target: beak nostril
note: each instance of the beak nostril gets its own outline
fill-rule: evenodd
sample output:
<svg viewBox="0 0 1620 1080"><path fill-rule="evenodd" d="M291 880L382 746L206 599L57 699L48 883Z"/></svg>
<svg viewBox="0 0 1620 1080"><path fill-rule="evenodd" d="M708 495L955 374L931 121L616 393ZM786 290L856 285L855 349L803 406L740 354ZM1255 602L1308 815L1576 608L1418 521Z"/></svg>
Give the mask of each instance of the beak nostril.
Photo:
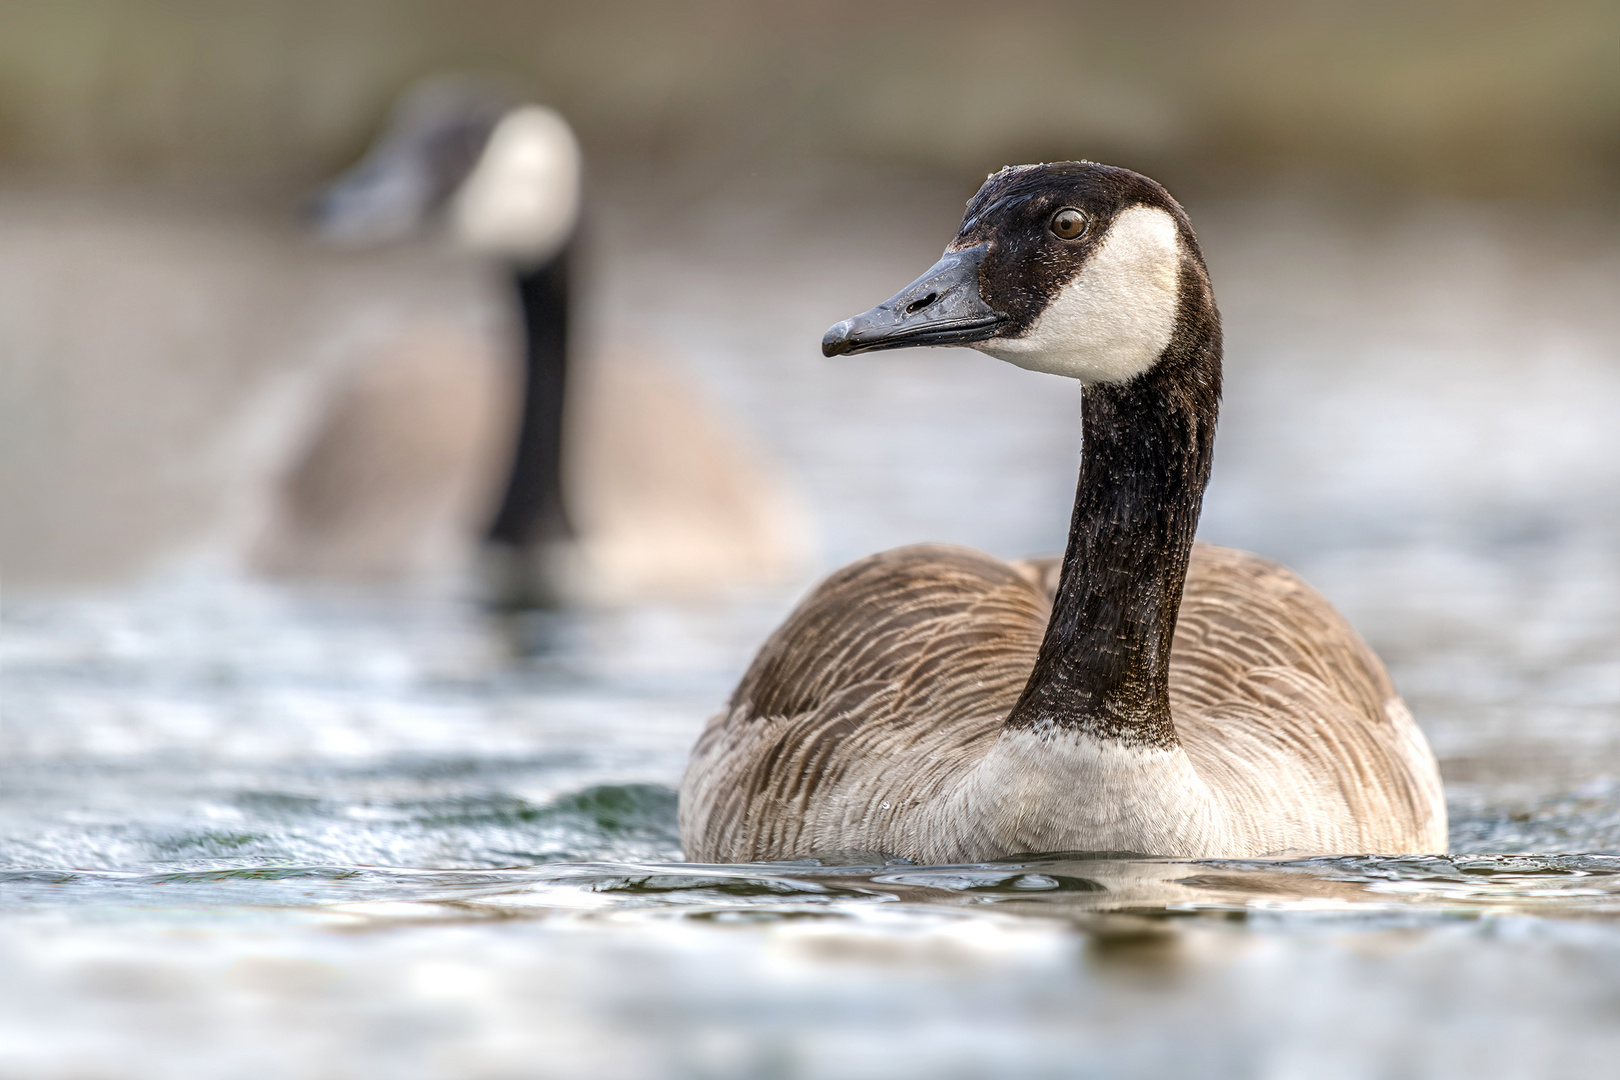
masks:
<svg viewBox="0 0 1620 1080"><path fill-rule="evenodd" d="M822 351L825 356L847 355L916 346L971 344L997 337L997 328L1009 318L991 308L980 295L979 281L983 258L988 245L951 252L909 285L875 307L829 328L822 341Z"/></svg>

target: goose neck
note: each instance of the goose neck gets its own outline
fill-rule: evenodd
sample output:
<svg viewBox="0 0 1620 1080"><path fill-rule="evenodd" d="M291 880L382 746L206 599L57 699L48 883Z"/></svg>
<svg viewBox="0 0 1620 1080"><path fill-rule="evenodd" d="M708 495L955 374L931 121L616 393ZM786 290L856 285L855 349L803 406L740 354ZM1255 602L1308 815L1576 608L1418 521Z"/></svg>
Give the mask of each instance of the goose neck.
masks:
<svg viewBox="0 0 1620 1080"><path fill-rule="evenodd" d="M1151 369L1124 383L1087 385L1082 394L1083 456L1068 541L1049 623L1030 680L1006 722L1009 728L1044 732L1059 728L1137 747L1170 747L1177 744L1169 706L1169 656L1189 559L1210 467L1220 391L1220 324L1200 265L1183 271L1176 328L1163 355Z"/></svg>
<svg viewBox="0 0 1620 1080"><path fill-rule="evenodd" d="M562 486L564 408L567 388L570 252L567 248L540 266L515 268L514 276L521 307L524 351L522 412L505 491L486 536L489 541L520 549L571 539L573 532L564 504Z"/></svg>

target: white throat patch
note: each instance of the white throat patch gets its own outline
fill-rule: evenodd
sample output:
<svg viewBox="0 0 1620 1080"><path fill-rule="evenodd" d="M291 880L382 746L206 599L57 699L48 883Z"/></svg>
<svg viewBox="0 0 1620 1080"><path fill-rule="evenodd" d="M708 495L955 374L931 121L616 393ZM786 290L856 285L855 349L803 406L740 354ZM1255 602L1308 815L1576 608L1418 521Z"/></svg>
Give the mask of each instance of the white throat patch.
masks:
<svg viewBox="0 0 1620 1080"><path fill-rule="evenodd" d="M556 111L539 106L526 106L509 112L495 127L478 162L452 198L449 208L449 221L457 239L476 252L541 263L561 250L574 229L581 202L581 152L571 128Z"/></svg>
<svg viewBox="0 0 1620 1080"><path fill-rule="evenodd" d="M995 339L971 346L985 353L1024 368L1077 379L1084 384L1123 382L1145 371L1156 362L1170 342L1176 318L1180 262L1177 225L1169 212L1156 208L1137 205L1120 212L1102 243L1073 279L1052 300L1027 332L1018 338Z"/></svg>

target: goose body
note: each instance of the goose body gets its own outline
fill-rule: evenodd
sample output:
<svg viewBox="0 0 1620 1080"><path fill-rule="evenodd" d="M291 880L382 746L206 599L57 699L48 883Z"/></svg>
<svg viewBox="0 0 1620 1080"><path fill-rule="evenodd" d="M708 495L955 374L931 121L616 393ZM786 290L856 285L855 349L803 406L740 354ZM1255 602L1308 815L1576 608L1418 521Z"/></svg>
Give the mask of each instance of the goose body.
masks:
<svg viewBox="0 0 1620 1080"><path fill-rule="evenodd" d="M1184 212L1157 184L1136 174L1087 162L1005 169L985 182L942 261L890 301L828 331L828 355L920 344L967 344L1020 365L1081 380L1085 449L1068 548L1062 560L1011 563L965 549L930 544L884 552L844 568L815 589L765 644L726 707L695 744L681 789L681 833L688 858L706 861L781 859L844 851L883 852L925 862L973 861L1039 851L1108 850L1198 857L1446 850L1446 816L1435 759L1376 656L1328 603L1290 572L1253 555L1192 542L1210 459L1220 383L1220 324L1198 246Z"/></svg>

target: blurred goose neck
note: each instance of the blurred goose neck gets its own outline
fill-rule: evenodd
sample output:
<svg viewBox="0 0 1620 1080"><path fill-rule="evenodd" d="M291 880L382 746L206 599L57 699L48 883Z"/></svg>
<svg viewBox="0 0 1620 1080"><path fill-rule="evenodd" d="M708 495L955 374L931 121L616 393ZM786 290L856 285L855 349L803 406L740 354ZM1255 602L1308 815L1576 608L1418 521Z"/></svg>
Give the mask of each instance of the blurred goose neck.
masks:
<svg viewBox="0 0 1620 1080"><path fill-rule="evenodd" d="M567 385L570 301L569 288L571 251L566 249L538 267L517 269L513 275L521 306L525 361L522 414L507 485L486 537L489 541L521 549L570 539L573 534L563 499L563 423Z"/></svg>

